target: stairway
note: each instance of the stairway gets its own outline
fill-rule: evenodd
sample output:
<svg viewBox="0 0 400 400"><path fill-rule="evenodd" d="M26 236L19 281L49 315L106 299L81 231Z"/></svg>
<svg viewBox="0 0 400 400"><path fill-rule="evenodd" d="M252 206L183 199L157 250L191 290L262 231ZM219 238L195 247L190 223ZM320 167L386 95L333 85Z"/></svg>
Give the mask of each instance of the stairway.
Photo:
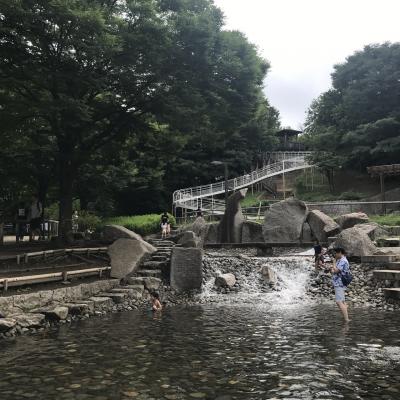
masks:
<svg viewBox="0 0 400 400"><path fill-rule="evenodd" d="M384 265L385 269L377 269L373 271L373 274L376 279L385 281L387 287L383 288L385 295L390 298L400 300L400 255L375 255L373 256L368 256L362 257L362 262L366 262L374 264Z"/></svg>
<svg viewBox="0 0 400 400"><path fill-rule="evenodd" d="M136 273L137 277L152 277L162 279L166 282L169 282L170 278L170 262L172 250L176 245L173 241L165 239L152 239L148 241L158 250L153 254L149 260L143 262Z"/></svg>

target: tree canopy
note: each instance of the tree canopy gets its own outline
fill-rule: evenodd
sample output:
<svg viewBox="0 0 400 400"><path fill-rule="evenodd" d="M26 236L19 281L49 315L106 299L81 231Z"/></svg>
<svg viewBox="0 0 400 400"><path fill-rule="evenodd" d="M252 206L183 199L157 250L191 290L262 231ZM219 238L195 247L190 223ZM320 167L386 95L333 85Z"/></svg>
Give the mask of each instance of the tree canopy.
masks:
<svg viewBox="0 0 400 400"><path fill-rule="evenodd" d="M369 165L395 163L399 161L400 147L400 43L385 43L381 44L369 45L347 58L346 62L335 66L332 76L332 88L315 100L309 110L306 125L307 140L316 151L314 159L319 166L331 170L341 166L362 169Z"/></svg>
<svg viewBox="0 0 400 400"><path fill-rule="evenodd" d="M269 104L262 91L263 81L270 65L258 55L256 49L241 32L223 31L223 13L208 0L0 0L0 118L2 122L0 133L1 165L2 169L1 198L9 199L21 196L21 192L36 191L43 200L54 192L60 203L60 218L64 236L71 228L72 204L74 198L82 198L82 204L95 203L102 209L128 212L151 211L167 205L171 191L182 186L208 181L215 173L208 162L216 158L231 162L233 173L241 172L252 164L255 150L267 149L272 142L272 134L279 125L279 114Z"/></svg>

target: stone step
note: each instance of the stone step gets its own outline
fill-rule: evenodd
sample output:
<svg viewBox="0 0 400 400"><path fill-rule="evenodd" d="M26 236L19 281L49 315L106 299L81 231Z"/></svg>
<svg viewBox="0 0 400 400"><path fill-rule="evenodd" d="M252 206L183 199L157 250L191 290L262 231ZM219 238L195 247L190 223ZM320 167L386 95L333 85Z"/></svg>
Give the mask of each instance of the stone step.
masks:
<svg viewBox="0 0 400 400"><path fill-rule="evenodd" d="M168 265L167 264L165 261L148 261L143 263L142 267L146 269L159 269L161 270Z"/></svg>
<svg viewBox="0 0 400 400"><path fill-rule="evenodd" d="M400 281L400 270L394 270L390 269L388 270L374 270L373 273L375 278L385 280L389 280Z"/></svg>
<svg viewBox="0 0 400 400"><path fill-rule="evenodd" d="M142 297L143 295L144 289L144 285L129 285L123 287L115 288L110 291L113 293L126 293L129 298L138 299Z"/></svg>
<svg viewBox="0 0 400 400"><path fill-rule="evenodd" d="M169 257L165 254L166 255L154 255L151 257L151 261L156 261L165 262L169 261Z"/></svg>
<svg viewBox="0 0 400 400"><path fill-rule="evenodd" d="M397 261L398 256L394 255L388 255L384 254L386 255L376 255L362 256L361 258L361 262L364 263L389 263Z"/></svg>
<svg viewBox="0 0 400 400"><path fill-rule="evenodd" d="M386 265L386 267L389 269L400 270L400 262L391 262Z"/></svg>
<svg viewBox="0 0 400 400"><path fill-rule="evenodd" d="M124 299L128 298L128 294L119 292L120 293L108 292L103 292L98 294L99 297L107 297L111 298L114 303L118 304L123 303ZM97 297L97 296L98 295L94 296Z"/></svg>
<svg viewBox="0 0 400 400"><path fill-rule="evenodd" d="M393 299L400 299L400 288L383 288L385 295L386 296Z"/></svg>
<svg viewBox="0 0 400 400"><path fill-rule="evenodd" d="M96 310L101 309L104 307L108 307L113 305L113 301L109 296L105 297L97 296L90 297L89 300L94 302L94 309Z"/></svg>
<svg viewBox="0 0 400 400"><path fill-rule="evenodd" d="M148 277L154 277L161 278L162 274L162 271L160 270L152 270L145 269L137 271L137 273L139 276Z"/></svg>

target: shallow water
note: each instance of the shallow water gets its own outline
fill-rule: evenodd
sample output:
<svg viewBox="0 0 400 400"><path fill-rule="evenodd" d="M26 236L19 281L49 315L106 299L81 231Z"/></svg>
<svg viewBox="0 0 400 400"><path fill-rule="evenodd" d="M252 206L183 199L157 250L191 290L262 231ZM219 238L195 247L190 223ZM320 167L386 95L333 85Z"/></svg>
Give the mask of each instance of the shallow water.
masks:
<svg viewBox="0 0 400 400"><path fill-rule="evenodd" d="M14 342L1 342L0 374L0 400L13 400L30 398L43 400L52 399L191 399L196 398L226 400L233 399L400 399L400 314L367 309L350 310L353 320L349 326L343 324L334 304L318 305L302 305L280 308L265 304L246 306L237 304L170 308L164 311L163 315L155 317L150 313L138 311L121 313L74 323L40 335L17 338Z"/></svg>

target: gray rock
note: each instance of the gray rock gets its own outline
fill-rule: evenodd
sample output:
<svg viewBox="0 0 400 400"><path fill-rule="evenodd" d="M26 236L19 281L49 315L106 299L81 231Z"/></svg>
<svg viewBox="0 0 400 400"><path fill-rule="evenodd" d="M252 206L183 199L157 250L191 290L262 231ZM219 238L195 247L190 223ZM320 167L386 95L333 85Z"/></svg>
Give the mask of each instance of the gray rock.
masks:
<svg viewBox="0 0 400 400"><path fill-rule="evenodd" d="M244 220L240 203L241 200L244 199L248 189L243 189L234 193L228 197L225 212L220 224L220 243L240 243L242 236L242 227Z"/></svg>
<svg viewBox="0 0 400 400"><path fill-rule="evenodd" d="M250 221L244 221L242 225L242 236L241 243L255 243L264 242L264 239L262 231L262 225L258 223Z"/></svg>
<svg viewBox="0 0 400 400"><path fill-rule="evenodd" d="M153 277L144 277L143 281L144 283L145 288L149 291L155 291L159 290L162 283L161 279Z"/></svg>
<svg viewBox="0 0 400 400"><path fill-rule="evenodd" d="M366 213L360 212L353 212L355 213L351 213L339 216L340 217L335 218L335 222L342 228L340 229L347 229L353 227L358 224L368 223L369 219Z"/></svg>
<svg viewBox="0 0 400 400"><path fill-rule="evenodd" d="M123 278L137 270L141 262L152 254L158 250L148 243L142 240L123 239L115 240L115 242L107 249L111 259L111 276L114 278Z"/></svg>
<svg viewBox="0 0 400 400"><path fill-rule="evenodd" d="M307 222L309 223L311 230L313 234L319 242L327 242L328 237L332 237L337 235L341 230L339 225L330 217L322 212L318 210L313 210L308 213Z"/></svg>
<svg viewBox="0 0 400 400"><path fill-rule="evenodd" d="M355 225L356 228L364 232L369 236L371 240L375 240L382 237L389 236L389 232L383 228L378 224L373 222L368 222L370 223L366 223Z"/></svg>
<svg viewBox="0 0 400 400"><path fill-rule="evenodd" d="M41 308L33 310L33 312L43 314L45 315L46 319L51 320L55 320L59 321L60 320L64 320L67 318L69 310L68 307L64 306L55 306L57 307Z"/></svg>
<svg viewBox="0 0 400 400"><path fill-rule="evenodd" d="M262 229L263 229L264 242L291 242L296 243L300 241L302 235L303 225L307 218L308 210L304 202L298 200L290 197L289 199L273 204L265 214L265 217Z"/></svg>
<svg viewBox="0 0 400 400"><path fill-rule="evenodd" d="M204 244L214 243L218 243L219 237L220 236L219 231L219 222L214 222L216 223L210 223L206 224L200 234L201 240L201 246L203 247Z"/></svg>
<svg viewBox="0 0 400 400"><path fill-rule="evenodd" d="M234 274L230 273L226 273L218 276L215 279L215 285L218 287L226 287L231 288L235 285L236 281L236 278Z"/></svg>
<svg viewBox="0 0 400 400"><path fill-rule="evenodd" d="M277 283L277 276L275 272L267 265L266 265L262 267L261 272L263 278L266 283L274 285Z"/></svg>
<svg viewBox="0 0 400 400"><path fill-rule="evenodd" d="M87 303L81 302L83 303L70 303L64 304L67 308L68 306L69 314L74 315L81 315L89 313L94 311L94 304L95 303L91 302L92 306L88 303Z"/></svg>
<svg viewBox="0 0 400 400"><path fill-rule="evenodd" d="M138 234L122 226L118 225L105 225L104 229L103 230L103 239L111 241L115 241L122 238L128 239L139 240L143 240L142 237Z"/></svg>
<svg viewBox="0 0 400 400"><path fill-rule="evenodd" d="M10 330L16 326L16 320L12 318L1 318L0 321L0 333L6 332Z"/></svg>
<svg viewBox="0 0 400 400"><path fill-rule="evenodd" d="M197 236L201 237L201 235L207 224L204 218L202 217L197 217L192 226L192 229L191 229L195 234Z"/></svg>
<svg viewBox="0 0 400 400"><path fill-rule="evenodd" d="M172 252L171 263L171 287L178 292L189 291L195 289L200 289L202 284L203 271L202 270L202 252L200 249L190 248L179 248L175 247Z"/></svg>
<svg viewBox="0 0 400 400"><path fill-rule="evenodd" d="M43 314L40 314L31 313L27 314L16 314L10 315L10 318L14 319L18 325L22 327L23 328L35 328L41 326L44 321L45 317Z"/></svg>
<svg viewBox="0 0 400 400"><path fill-rule="evenodd" d="M88 299L91 301L93 301L94 305L94 309L96 310L100 309L104 307L109 307L113 306L113 300L109 297L94 297L94 296Z"/></svg>
<svg viewBox="0 0 400 400"><path fill-rule="evenodd" d="M182 234L182 235L180 239L178 240L178 244L179 244L183 247L192 248L190 247L196 248L200 246L201 240L193 231L187 231Z"/></svg>
<svg viewBox="0 0 400 400"><path fill-rule="evenodd" d="M355 227L347 229L343 230L337 237L334 243L329 247L333 248L336 247L340 247L344 248L348 256L353 257L360 257L374 254L378 249L373 243L369 237L365 232Z"/></svg>

